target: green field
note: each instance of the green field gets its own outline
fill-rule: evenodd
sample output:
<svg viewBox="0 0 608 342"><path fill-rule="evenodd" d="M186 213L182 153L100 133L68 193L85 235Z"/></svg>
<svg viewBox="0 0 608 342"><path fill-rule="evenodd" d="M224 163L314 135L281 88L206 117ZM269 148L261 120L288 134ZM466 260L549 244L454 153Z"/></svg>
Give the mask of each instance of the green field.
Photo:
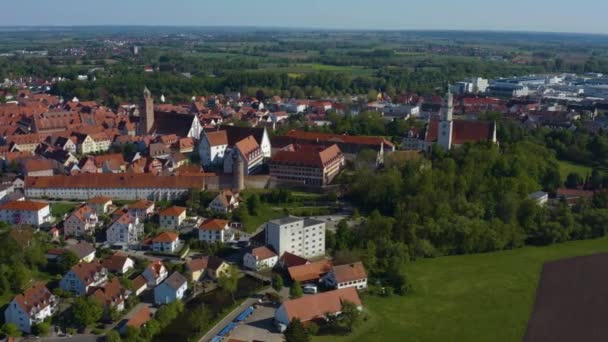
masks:
<svg viewBox="0 0 608 342"><path fill-rule="evenodd" d="M70 213L76 206L76 204L74 203L62 202L56 202L50 204L51 215L58 218L62 218L64 214Z"/></svg>
<svg viewBox="0 0 608 342"><path fill-rule="evenodd" d="M532 307L542 265L547 261L608 251L608 237L596 240L579 241L545 247L532 247L496 253L445 257L409 263L407 273L413 286L413 293L407 296L386 298L367 296L363 298L364 305L370 314L370 319L357 328L353 335L345 337L328 336L315 338L315 341L508 341L521 341Z"/></svg>
<svg viewBox="0 0 608 342"><path fill-rule="evenodd" d="M564 182L569 173L577 173L584 178L592 172L592 168L587 166L573 163L566 161L559 161L559 167L561 176Z"/></svg>

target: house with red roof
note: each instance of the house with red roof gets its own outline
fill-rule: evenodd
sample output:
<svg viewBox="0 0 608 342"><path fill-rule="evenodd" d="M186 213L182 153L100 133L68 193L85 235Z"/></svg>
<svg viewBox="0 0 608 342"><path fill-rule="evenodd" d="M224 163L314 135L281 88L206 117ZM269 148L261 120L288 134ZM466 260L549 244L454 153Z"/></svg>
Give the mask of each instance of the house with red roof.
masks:
<svg viewBox="0 0 608 342"><path fill-rule="evenodd" d="M80 236L89 235L93 233L96 227L99 222L97 214L95 210L90 207L86 204L79 207L70 214L68 218L64 222L64 235L69 236Z"/></svg>
<svg viewBox="0 0 608 342"><path fill-rule="evenodd" d="M340 315L344 302L349 302L353 304L360 310L362 309L362 303L356 289L350 287L348 288L340 289L299 298L283 302L281 306L275 311L274 321L282 332L286 329L292 319L297 318L303 323L318 320L324 320L329 315Z"/></svg>
<svg viewBox="0 0 608 342"><path fill-rule="evenodd" d="M186 207L173 206L164 210L159 213L159 221L161 229L175 229L179 228L186 218Z"/></svg>
<svg viewBox="0 0 608 342"><path fill-rule="evenodd" d="M168 276L168 271L167 269L160 260L156 260L158 261L151 262L146 268L142 274L143 278L147 280L148 288L153 288L158 285L165 280Z"/></svg>
<svg viewBox="0 0 608 342"><path fill-rule="evenodd" d="M250 175L256 173L262 165L264 160L264 155L261 147L252 134L236 143L233 148L226 152L224 159L224 172L229 174L234 172L233 168L234 160L239 157L244 163L245 175Z"/></svg>
<svg viewBox="0 0 608 342"><path fill-rule="evenodd" d="M322 280L330 287L338 289L353 287L359 290L363 290L367 288L367 273L364 266L361 262L357 262L349 264L333 266L331 270Z"/></svg>
<svg viewBox="0 0 608 342"><path fill-rule="evenodd" d="M230 227L230 222L226 220L218 219L207 219L200 224L198 228L198 232L199 240L209 242L211 243L216 242L226 242L234 239L234 235Z"/></svg>
<svg viewBox="0 0 608 342"><path fill-rule="evenodd" d="M244 254L243 259L243 265L247 268L257 271L264 269L271 269L277 264L278 260L278 255L272 250L265 246L254 248L252 250Z"/></svg>
<svg viewBox="0 0 608 342"><path fill-rule="evenodd" d="M90 263L86 262L81 262L70 269L60 281L59 285L62 290L70 292L77 296L83 296L93 289L104 285L108 280L108 273L107 271L100 262L95 261Z"/></svg>
<svg viewBox="0 0 608 342"><path fill-rule="evenodd" d="M132 246L138 244L144 232L144 226L137 217L128 212L123 211L116 218L108 228L106 231L107 242L111 245L115 245Z"/></svg>
<svg viewBox="0 0 608 342"><path fill-rule="evenodd" d="M50 211L50 206L48 203L25 200L23 201L10 201L0 206L0 221L15 225L29 225L38 227L46 223L51 222L52 218Z"/></svg>
<svg viewBox="0 0 608 342"><path fill-rule="evenodd" d="M172 232L164 232L159 234L159 235L152 239L152 247L153 251L158 252L169 253L173 253L177 252L180 246L180 242L178 233Z"/></svg>
<svg viewBox="0 0 608 342"><path fill-rule="evenodd" d="M18 294L8 305L4 313L4 319L5 323L12 323L16 325L18 329L28 334L32 332L31 330L33 325L40 323L44 321L55 313L58 302L56 298L42 282L35 283L22 294Z"/></svg>
<svg viewBox="0 0 608 342"><path fill-rule="evenodd" d="M276 153L271 159L269 163L270 175L273 180L283 183L292 183L309 186L324 186L329 184L339 173L345 165L345 158L338 145L334 144L328 147L317 145L307 145L293 144L287 146Z"/></svg>
<svg viewBox="0 0 608 342"><path fill-rule="evenodd" d="M238 192L227 190L223 190L211 201L208 207L209 210L220 213L230 213L240 205L241 201L240 195Z"/></svg>
<svg viewBox="0 0 608 342"><path fill-rule="evenodd" d="M106 315L112 308L120 312L124 310L125 305L125 301L129 295L129 291L122 286L118 277L115 277L103 285L92 290L91 297L96 299L99 303L100 302L106 311Z"/></svg>

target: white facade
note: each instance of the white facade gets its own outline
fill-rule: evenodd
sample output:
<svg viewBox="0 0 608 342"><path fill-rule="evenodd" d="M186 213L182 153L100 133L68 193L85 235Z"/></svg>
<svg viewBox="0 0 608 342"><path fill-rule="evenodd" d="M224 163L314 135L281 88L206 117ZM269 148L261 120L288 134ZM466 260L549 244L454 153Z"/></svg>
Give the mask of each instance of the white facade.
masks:
<svg viewBox="0 0 608 342"><path fill-rule="evenodd" d="M206 166L211 165L222 165L224 158L225 152L228 146L227 144L213 145L208 139L206 134L203 134L200 139L199 148L199 154L202 164Z"/></svg>
<svg viewBox="0 0 608 342"><path fill-rule="evenodd" d="M50 207L48 204L40 209L19 208L22 206L20 205L11 206L10 203L6 203L0 211L0 221L15 225L19 224L35 226L37 227L53 220L50 212ZM19 202L26 203L26 201L17 201Z"/></svg>
<svg viewBox="0 0 608 342"><path fill-rule="evenodd" d="M55 312L57 305L56 296L50 295L48 300L38 305L31 308L29 312L26 311L27 307L22 307L23 297L19 302L16 297L10 302L5 311L4 314L5 323L12 323L16 325L18 329L26 333L31 333L31 329L34 324L37 324L42 322L51 316ZM34 298L36 301L38 298Z"/></svg>
<svg viewBox="0 0 608 342"><path fill-rule="evenodd" d="M94 274L94 275L90 282L87 283L80 279L75 272L71 270L61 279L60 284L60 288L65 291L68 291L72 293L77 296L82 296L88 293L89 288L93 287L97 287L101 286L106 283L108 279L107 275L107 271L104 267L100 272Z"/></svg>
<svg viewBox="0 0 608 342"><path fill-rule="evenodd" d="M179 246L179 240L174 240L176 241L164 242L154 241L153 244L153 251L158 252L170 253L174 253L178 250Z"/></svg>
<svg viewBox="0 0 608 342"><path fill-rule="evenodd" d="M168 276L168 272L165 266L161 264L154 264L148 266L141 275L147 280L148 288L152 288L158 285L164 281Z"/></svg>
<svg viewBox="0 0 608 342"><path fill-rule="evenodd" d="M183 298L188 286L186 281L177 288L174 288L169 284L165 281L154 289L154 300L156 305L168 304L174 302Z"/></svg>
<svg viewBox="0 0 608 342"><path fill-rule="evenodd" d="M130 200L147 199L159 201L162 200L172 200L182 198L189 193L190 188L129 188L35 188L29 187L24 190L27 197L36 198L46 197L51 198L85 200L100 196L109 197L120 200Z"/></svg>
<svg viewBox="0 0 608 342"><path fill-rule="evenodd" d="M228 229L216 230L199 229L199 240L209 242L211 243L216 242L228 242L234 238L234 234L231 234L230 228L226 228Z"/></svg>
<svg viewBox="0 0 608 342"><path fill-rule="evenodd" d="M243 258L243 263L244 267L257 271L265 269L272 269L278 262L278 256L276 255L270 257L265 259L258 259L251 253L246 253Z"/></svg>
<svg viewBox="0 0 608 342"><path fill-rule="evenodd" d="M306 218L288 217L284 218L270 221L266 224L266 244L272 246L274 250L278 255L282 255L287 252L306 258L325 255L325 222Z"/></svg>
<svg viewBox="0 0 608 342"><path fill-rule="evenodd" d="M125 220L117 219L106 231L106 236L107 242L111 245L124 245L128 246L137 244L144 232L144 227L142 223L140 223L138 218L129 216L129 220L123 219Z"/></svg>

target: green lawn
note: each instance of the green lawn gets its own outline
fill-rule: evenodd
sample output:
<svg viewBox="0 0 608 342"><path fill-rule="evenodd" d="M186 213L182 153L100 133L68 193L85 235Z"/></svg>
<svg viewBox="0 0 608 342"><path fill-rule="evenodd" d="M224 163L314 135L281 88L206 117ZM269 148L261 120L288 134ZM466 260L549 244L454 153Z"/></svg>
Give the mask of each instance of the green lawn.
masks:
<svg viewBox="0 0 608 342"><path fill-rule="evenodd" d="M584 178L589 174L590 175L592 171L592 168L587 166L566 161L559 161L559 167L561 176L564 182L569 173L577 173Z"/></svg>
<svg viewBox="0 0 608 342"><path fill-rule="evenodd" d="M76 206L76 204L74 203L61 202L57 202L55 203L51 203L50 207L51 213L51 215L58 218L62 218L64 214L71 212Z"/></svg>
<svg viewBox="0 0 608 342"><path fill-rule="evenodd" d="M371 315L370 320L362 324L353 335L345 337L316 337L315 341L508 341L521 341L532 307L542 265L547 261L608 251L608 237L596 240L580 241L545 247L530 247L509 251L485 254L445 257L414 262L408 265L407 274L413 285L413 293L407 296L385 298L369 296L363 297L364 305Z"/></svg>

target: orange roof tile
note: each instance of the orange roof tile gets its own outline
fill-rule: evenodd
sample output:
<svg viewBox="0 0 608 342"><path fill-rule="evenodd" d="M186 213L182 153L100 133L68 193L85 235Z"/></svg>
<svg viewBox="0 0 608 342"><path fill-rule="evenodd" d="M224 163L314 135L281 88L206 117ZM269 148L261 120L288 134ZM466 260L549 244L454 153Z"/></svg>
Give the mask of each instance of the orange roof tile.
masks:
<svg viewBox="0 0 608 342"><path fill-rule="evenodd" d="M229 221L220 219L208 219L201 223L201 224L198 229L207 230L213 230L217 231L224 230L229 225Z"/></svg>
<svg viewBox="0 0 608 342"><path fill-rule="evenodd" d="M296 318L303 322L309 321L323 317L328 313L336 313L341 311L343 302L347 301L359 306L363 305L355 288L347 288L321 293L292 300L285 301L283 304L289 320Z"/></svg>
<svg viewBox="0 0 608 342"><path fill-rule="evenodd" d="M157 242L162 243L173 242L179 239L179 235L177 233L171 232L163 232L156 237L152 239L152 242Z"/></svg>
<svg viewBox="0 0 608 342"><path fill-rule="evenodd" d="M291 278L295 281L303 282L307 282L320 279L324 274L328 273L331 269L332 265L331 261L327 260L321 260L311 263L298 266L289 267L288 272Z"/></svg>
<svg viewBox="0 0 608 342"><path fill-rule="evenodd" d="M183 214L186 210L186 208L177 206L173 206L166 209L159 213L160 216L179 216Z"/></svg>
<svg viewBox="0 0 608 342"><path fill-rule="evenodd" d="M3 204L5 205L0 206L0 210L9 210L30 211L38 211L43 209L49 206L49 203L36 202L27 200L25 201L13 201Z"/></svg>

